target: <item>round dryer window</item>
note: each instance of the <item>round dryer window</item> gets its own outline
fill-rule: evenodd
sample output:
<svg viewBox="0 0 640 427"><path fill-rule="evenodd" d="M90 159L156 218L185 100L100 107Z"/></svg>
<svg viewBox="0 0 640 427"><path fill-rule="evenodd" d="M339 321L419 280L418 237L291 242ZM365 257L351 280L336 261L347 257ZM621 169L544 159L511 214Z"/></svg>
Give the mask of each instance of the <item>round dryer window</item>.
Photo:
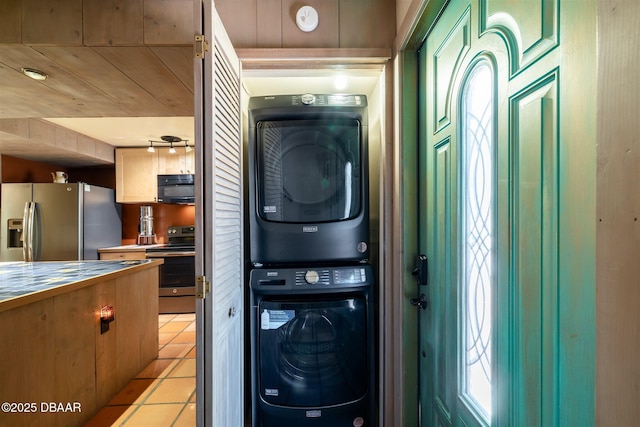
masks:
<svg viewBox="0 0 640 427"><path fill-rule="evenodd" d="M285 148L282 154L282 162L283 170L286 171L283 184L285 196L289 198L294 202L308 205L322 203L346 197L349 189L344 186L351 181L351 162L347 161L331 135L318 130L309 130L303 129L287 137L295 140L293 144L287 144L287 140L283 141Z"/></svg>

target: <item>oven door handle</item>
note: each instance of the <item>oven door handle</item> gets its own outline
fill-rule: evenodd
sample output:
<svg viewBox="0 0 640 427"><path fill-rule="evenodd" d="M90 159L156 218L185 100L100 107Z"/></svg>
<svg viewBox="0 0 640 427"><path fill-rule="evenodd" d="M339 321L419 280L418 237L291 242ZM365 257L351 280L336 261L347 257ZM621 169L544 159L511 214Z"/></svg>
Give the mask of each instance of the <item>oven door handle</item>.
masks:
<svg viewBox="0 0 640 427"><path fill-rule="evenodd" d="M195 251L184 251L182 252L160 252L146 253L146 257L147 259L152 258L159 258L178 257L191 256L195 256Z"/></svg>

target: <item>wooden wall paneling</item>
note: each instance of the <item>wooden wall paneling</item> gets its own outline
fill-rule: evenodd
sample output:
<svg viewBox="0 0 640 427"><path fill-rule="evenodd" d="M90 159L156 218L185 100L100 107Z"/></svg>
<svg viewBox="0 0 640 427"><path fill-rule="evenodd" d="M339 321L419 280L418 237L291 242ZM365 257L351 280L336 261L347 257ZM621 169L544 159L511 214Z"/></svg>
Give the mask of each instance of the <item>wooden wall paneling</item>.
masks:
<svg viewBox="0 0 640 427"><path fill-rule="evenodd" d="M257 22L260 17L257 12L258 8L256 4L267 1L270 2L274 0L223 0L215 2L215 6L230 39L236 48L256 46L257 40L257 35L256 30Z"/></svg>
<svg viewBox="0 0 640 427"><path fill-rule="evenodd" d="M257 36L256 43L252 46L245 46L248 47L269 48L278 48L282 47L282 18L283 20L282 0L265 0L257 2L257 11L256 28Z"/></svg>
<svg viewBox="0 0 640 427"><path fill-rule="evenodd" d="M638 149L640 89L636 71L640 65L640 57L636 54L640 48L640 2L622 0L598 1L598 63L593 65L598 68L597 107L598 114L597 131L597 213L596 232L597 319L596 382L596 426L611 427L636 425L640 416L640 357L640 309L639 263L640 245L640 153Z"/></svg>
<svg viewBox="0 0 640 427"><path fill-rule="evenodd" d="M56 422L60 425L77 425L81 422L86 422L97 409L96 404L96 345L95 338L96 318L100 318L94 304L95 296L95 287L91 286L72 292L59 295L53 298L55 311L54 334L56 340L54 357L55 361L55 387L53 395L49 398L42 396L44 402L64 402L71 396L82 405L82 412L59 413Z"/></svg>
<svg viewBox="0 0 640 427"><path fill-rule="evenodd" d="M138 306L139 312L139 320L141 324L140 349L140 369L142 370L158 356L159 342L158 316L159 308L159 269L150 269L139 273L140 278L134 286L140 287L140 292L143 303Z"/></svg>
<svg viewBox="0 0 640 427"><path fill-rule="evenodd" d="M0 313L0 341L2 345L2 362L0 366L0 402L34 402L49 401L55 398L52 394L55 381L55 345L53 314L54 308L53 299L49 299ZM51 418L51 414L40 413L38 405L38 411L27 418L20 414L6 413L0 410L0 425L7 426L47 426L47 420ZM32 369L22 370L15 367L24 365L32 366Z"/></svg>
<svg viewBox="0 0 640 427"><path fill-rule="evenodd" d="M104 51L86 47L38 47L38 51L95 88L98 92L91 102L99 109L103 111L102 116L164 116L171 115L171 111L134 81L126 75L125 71L112 64L100 53ZM133 51L122 52L123 57L120 62L134 62L139 60ZM148 65L140 63L140 68ZM87 113L78 115L78 117L83 117Z"/></svg>
<svg viewBox="0 0 640 427"><path fill-rule="evenodd" d="M194 4L193 0L144 0L144 45L192 45L194 33L194 12L193 10Z"/></svg>
<svg viewBox="0 0 640 427"><path fill-rule="evenodd" d="M0 119L0 132L5 133L9 136L17 136L23 138L29 138L29 119L23 118L19 119Z"/></svg>
<svg viewBox="0 0 640 427"><path fill-rule="evenodd" d="M164 46L150 47L151 51L164 63L166 67L172 71L176 76L188 89L192 94L194 91L194 76L193 45L191 44L188 46Z"/></svg>
<svg viewBox="0 0 640 427"><path fill-rule="evenodd" d="M340 0L340 7L339 11L340 21L339 31L340 39L340 47L356 48L375 47L385 47L392 46L395 36L395 2L392 0Z"/></svg>
<svg viewBox="0 0 640 427"><path fill-rule="evenodd" d="M95 152L95 158L99 159L104 160L113 165L115 161L115 149L112 145L96 140Z"/></svg>
<svg viewBox="0 0 640 427"><path fill-rule="evenodd" d="M116 279L116 291L114 308L115 312L115 320L111 323L110 328L115 330L116 340L115 354L116 358L116 364L117 388L121 390L128 382L140 372L140 339L142 326L140 320L140 308L143 300L143 289L137 281L139 274L135 274Z"/></svg>
<svg viewBox="0 0 640 427"><path fill-rule="evenodd" d="M76 152L78 151L78 134L60 127L56 125L55 134L55 143L57 147L63 149Z"/></svg>
<svg viewBox="0 0 640 427"><path fill-rule="evenodd" d="M22 12L21 0L4 0L0 2L0 43L12 43L14 44L21 43L22 34L21 23L21 10Z"/></svg>
<svg viewBox="0 0 640 427"><path fill-rule="evenodd" d="M54 146L56 138L56 127L50 123L43 120L37 119L29 119L30 140L32 139L45 144Z"/></svg>
<svg viewBox="0 0 640 427"><path fill-rule="evenodd" d="M143 45L143 0L84 0L84 46L94 46Z"/></svg>
<svg viewBox="0 0 640 427"><path fill-rule="evenodd" d="M315 47L336 48L340 47L339 32L339 4L338 0L307 0L304 5L315 7L319 17L318 27L313 31L308 33L300 30L296 24L296 12L303 4L298 0L282 0L282 36L283 40L282 44L284 48Z"/></svg>
<svg viewBox="0 0 640 427"><path fill-rule="evenodd" d="M96 156L96 143L98 141L85 135L79 134L77 136L77 151L83 154L94 157Z"/></svg>
<svg viewBox="0 0 640 427"><path fill-rule="evenodd" d="M50 45L58 44L65 45L82 45L83 0L22 0L22 43L33 45L37 44Z"/></svg>
<svg viewBox="0 0 640 427"><path fill-rule="evenodd" d="M98 314L94 321L94 329L96 348L96 407L100 408L105 405L117 394L120 389L117 374L117 359L116 354L117 344L115 327L110 327L110 330L101 335L100 326L99 311L103 306L108 305L115 306L116 302L116 280L110 280L97 285L95 292L95 302L94 309ZM116 320L118 319L119 313L115 312ZM116 326L115 320L110 326Z"/></svg>
<svg viewBox="0 0 640 427"><path fill-rule="evenodd" d="M144 47L123 47L115 48L102 47L95 48L98 53L123 72L143 89L154 96L158 101L170 110L170 115L183 116L192 116L194 107L193 102L193 92L189 90L171 70L167 68L151 49Z"/></svg>

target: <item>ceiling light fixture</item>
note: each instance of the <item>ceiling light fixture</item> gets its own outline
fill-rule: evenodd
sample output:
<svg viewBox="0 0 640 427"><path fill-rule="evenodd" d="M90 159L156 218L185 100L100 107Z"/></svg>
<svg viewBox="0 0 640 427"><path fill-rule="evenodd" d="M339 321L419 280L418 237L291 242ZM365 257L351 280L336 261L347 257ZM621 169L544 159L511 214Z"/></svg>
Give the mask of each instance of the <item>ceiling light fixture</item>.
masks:
<svg viewBox="0 0 640 427"><path fill-rule="evenodd" d="M48 75L45 73L39 70L31 68L28 68L24 67L26 68L21 68L22 73L26 76L35 80L39 81L43 81L47 79Z"/></svg>
<svg viewBox="0 0 640 427"><path fill-rule="evenodd" d="M185 140L185 152L189 153L190 152L194 149L193 148L187 144L188 140Z"/></svg>
<svg viewBox="0 0 640 427"><path fill-rule="evenodd" d="M334 86L336 89L341 91L347 88L347 82L348 84L347 78L345 75L341 74L334 77Z"/></svg>
<svg viewBox="0 0 640 427"><path fill-rule="evenodd" d="M161 137L161 141L153 140L149 140L150 144L149 148L146 150L152 153L156 150L154 148L152 143L163 143L170 144L170 147L168 151L169 154L175 154L176 150L173 143L177 143L184 142L185 144L185 149L188 153L192 149L187 145L188 140L184 140L179 137L167 135Z"/></svg>

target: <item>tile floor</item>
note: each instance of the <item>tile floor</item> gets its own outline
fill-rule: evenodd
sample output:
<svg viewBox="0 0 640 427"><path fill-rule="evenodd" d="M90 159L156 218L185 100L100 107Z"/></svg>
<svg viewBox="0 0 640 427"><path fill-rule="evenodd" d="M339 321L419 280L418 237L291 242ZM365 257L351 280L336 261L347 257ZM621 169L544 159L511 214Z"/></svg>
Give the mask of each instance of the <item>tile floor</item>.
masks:
<svg viewBox="0 0 640 427"><path fill-rule="evenodd" d="M160 314L159 319L159 356L121 391L100 411L84 427L102 427L113 426L136 427L192 427L196 426L195 381L195 314Z"/></svg>

